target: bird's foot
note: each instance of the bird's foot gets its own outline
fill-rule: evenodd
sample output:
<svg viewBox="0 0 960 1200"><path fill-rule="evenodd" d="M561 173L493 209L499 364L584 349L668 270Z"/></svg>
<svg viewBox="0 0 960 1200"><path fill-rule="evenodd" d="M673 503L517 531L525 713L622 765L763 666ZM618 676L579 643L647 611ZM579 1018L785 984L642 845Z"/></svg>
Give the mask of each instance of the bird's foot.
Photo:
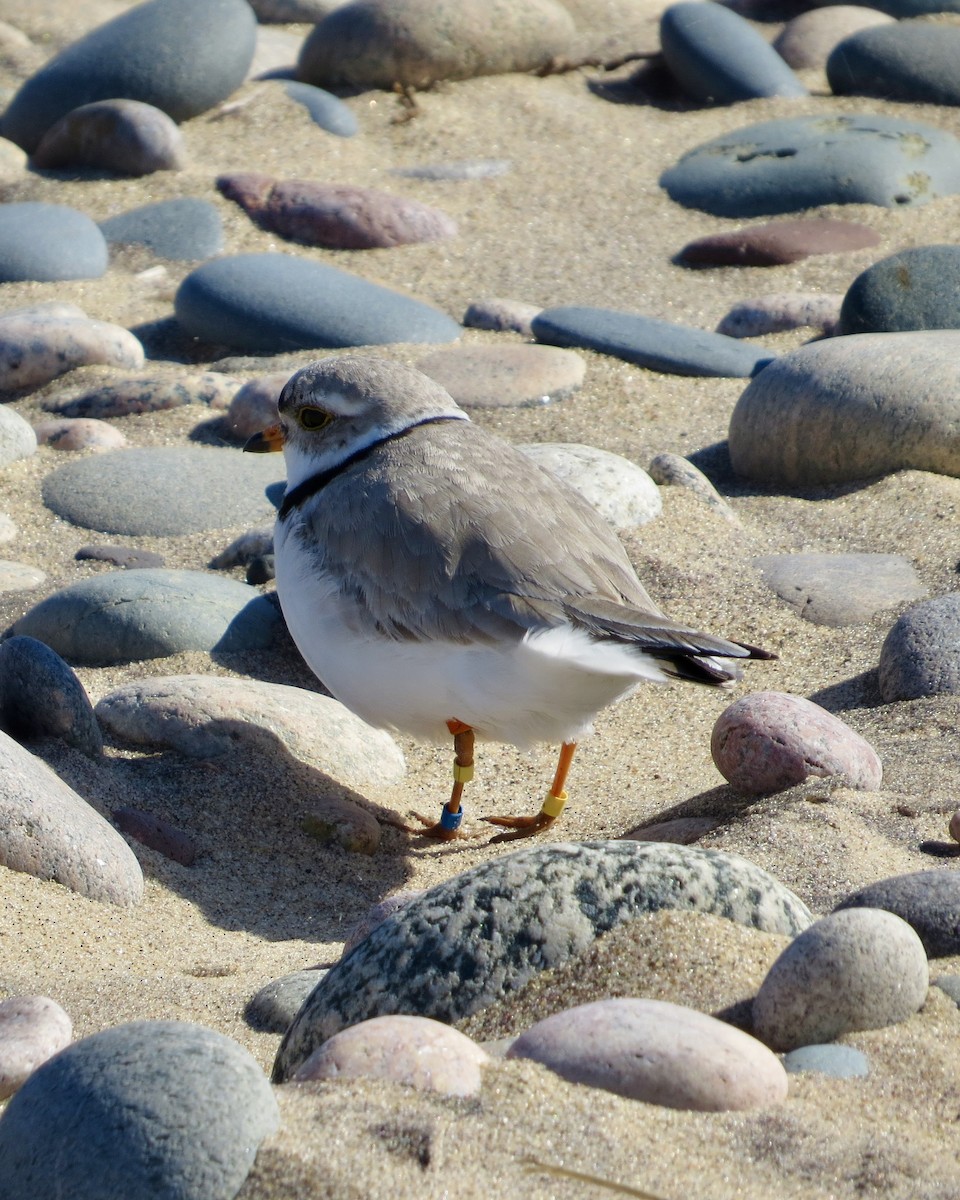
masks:
<svg viewBox="0 0 960 1200"><path fill-rule="evenodd" d="M513 816L497 816L480 818L485 822L503 828L507 831L492 838L490 844L498 843L533 836L550 827L557 818L541 811L534 816L525 817Z"/></svg>
<svg viewBox="0 0 960 1200"><path fill-rule="evenodd" d="M478 832L467 832L461 829L460 822L455 817L462 817L462 810L453 815L446 807L442 810L441 819L437 821L413 811L408 814L418 823L414 824L398 820L389 822L395 827L405 832L442 841L474 839L482 835Z"/></svg>

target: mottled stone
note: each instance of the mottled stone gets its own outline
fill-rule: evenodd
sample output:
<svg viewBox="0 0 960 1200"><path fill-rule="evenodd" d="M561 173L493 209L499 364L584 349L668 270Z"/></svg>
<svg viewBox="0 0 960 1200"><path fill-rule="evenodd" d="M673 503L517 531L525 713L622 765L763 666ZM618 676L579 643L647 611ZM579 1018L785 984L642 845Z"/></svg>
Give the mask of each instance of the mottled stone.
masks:
<svg viewBox="0 0 960 1200"><path fill-rule="evenodd" d="M291 1026L278 1053L273 1073L278 1081L288 1077L314 1049L341 1029L374 1016L403 1012L453 1023L517 989L540 971L563 962L592 944L601 934L643 912L675 907L708 912L772 932L795 933L809 925L809 911L794 895L759 868L736 855L651 843L615 841L530 847L492 860L438 885L387 918L325 977Z"/></svg>
<svg viewBox="0 0 960 1200"><path fill-rule="evenodd" d="M804 1045L787 1053L783 1058L783 1066L788 1074L814 1073L834 1078L864 1078L870 1075L869 1061L864 1053L854 1047L841 1044Z"/></svg>
<svg viewBox="0 0 960 1200"><path fill-rule="evenodd" d="M929 979L926 953L920 939L908 923L891 913L865 907L836 912L819 920L795 938L770 969L753 1003L753 1028L758 1037L776 1050L788 1050L814 1043L832 1041L850 1032L884 1027L907 1019L920 1009L926 997Z"/></svg>
<svg viewBox="0 0 960 1200"><path fill-rule="evenodd" d="M665 452L653 456L648 468L649 477L658 485L683 487L689 490L720 516L734 524L740 525L739 518L731 507L716 490L708 478L697 468L685 458L676 454Z"/></svg>
<svg viewBox="0 0 960 1200"><path fill-rule="evenodd" d="M17 591L28 590L41 586L46 580L47 576L42 570L30 564L16 562L8 560L0 560L0 594Z"/></svg>
<svg viewBox="0 0 960 1200"><path fill-rule="evenodd" d="M87 545L78 549L74 557L78 560L91 560L103 562L126 569L134 569L138 568L149 569L161 568L166 564L163 556L154 552L131 547L110 545Z"/></svg>
<svg viewBox="0 0 960 1200"><path fill-rule="evenodd" d="M773 42L773 47L789 66L796 70L811 69L825 70L828 57L837 44L853 33L872 26L891 23L892 18L876 9L857 5L836 4L828 7L811 9L789 20Z"/></svg>
<svg viewBox="0 0 960 1200"><path fill-rule="evenodd" d="M885 878L858 890L837 904L837 911L853 908L881 909L894 914L909 924L919 937L929 959L960 955L960 925L956 916L960 911L960 873L953 869L936 869Z"/></svg>
<svg viewBox="0 0 960 1200"><path fill-rule="evenodd" d="M160 411L191 404L202 405L219 410L227 409L241 385L237 378L217 372L205 372L201 374L184 374L174 378L134 376L80 390L72 389L67 393L54 395L45 402L45 407L66 417L99 419Z"/></svg>
<svg viewBox="0 0 960 1200"><path fill-rule="evenodd" d="M736 791L750 796L782 791L810 777L842 776L847 786L865 790L879 789L883 770L876 752L861 736L835 716L805 698L763 690L743 697L726 708L715 724L711 739L711 754L718 769Z"/></svg>
<svg viewBox="0 0 960 1200"><path fill-rule="evenodd" d="M33 166L43 169L74 168L92 168L133 176L142 176L163 170L182 170L186 164L186 152L182 134L170 117L159 109L136 100L108 99L79 106L54 123L43 136L32 157Z"/></svg>
<svg viewBox="0 0 960 1200"><path fill-rule="evenodd" d="M372 906L364 916L350 932L345 941L341 957L345 957L380 924L389 916L399 911L412 901L425 894L425 889L409 889L394 894Z"/></svg>
<svg viewBox="0 0 960 1200"><path fill-rule="evenodd" d="M766 295L735 304L717 325L717 332L736 338L754 337L806 327L818 328L826 337L836 334L843 294L798 292Z"/></svg>
<svg viewBox="0 0 960 1200"><path fill-rule="evenodd" d="M290 376L290 372L280 372L263 376L250 380L239 388L230 402L226 422L230 433L243 442L256 433L276 423L279 417L278 408L279 395Z"/></svg>
<svg viewBox="0 0 960 1200"><path fill-rule="evenodd" d="M311 811L302 819L301 828L306 834L323 845L336 845L351 853L371 855L375 854L380 844L381 826L373 814L343 796L321 796L311 800Z"/></svg>
<svg viewBox="0 0 960 1200"><path fill-rule="evenodd" d="M566 397L580 388L585 374L585 361L575 352L545 346L507 344L503 345L461 345L432 352L416 364L419 369L444 387L461 407L487 408L539 404Z"/></svg>
<svg viewBox="0 0 960 1200"><path fill-rule="evenodd" d="M314 968L294 972L272 981L259 990L248 1002L244 1011L244 1017L251 1026L262 1031L282 1034L286 1031L307 998L327 972L323 969Z"/></svg>
<svg viewBox="0 0 960 1200"><path fill-rule="evenodd" d="M63 451L78 451L87 450L101 452L118 449L129 445L126 436L118 429L103 421L84 418L62 418L62 419L37 422L33 427L39 445L46 445L53 449Z"/></svg>
<svg viewBox="0 0 960 1200"><path fill-rule="evenodd" d="M279 1126L279 1110L271 1089L255 1059L237 1043L210 1028L173 1021L139 1021L106 1030L76 1042L38 1069L9 1103L0 1121L0 1191L7 1200L36 1200L63 1194L66 1183L72 1200L104 1200L108 1197L175 1197L179 1200L233 1200L249 1172L261 1141Z"/></svg>
<svg viewBox="0 0 960 1200"><path fill-rule="evenodd" d="M0 642L0 728L19 742L41 737L57 738L91 756L102 753L102 736L90 701L82 684L68 664L50 647L32 637L14 636Z"/></svg>
<svg viewBox="0 0 960 1200"><path fill-rule="evenodd" d="M797 262L814 255L833 254L876 245L882 240L875 230L859 223L830 218L789 219L749 226L706 236L689 243L678 252L677 259L681 264L701 266L775 266Z"/></svg>
<svg viewBox="0 0 960 1200"><path fill-rule="evenodd" d="M498 298L490 298L471 303L464 314L463 321L464 326L501 332L505 331L516 332L532 338L532 320L542 311L541 307L515 300Z"/></svg>
<svg viewBox="0 0 960 1200"><path fill-rule="evenodd" d="M39 1066L70 1043L72 1036L72 1023L66 1012L51 998L35 995L14 995L0 1002L0 1100L9 1099Z"/></svg>
<svg viewBox="0 0 960 1200"><path fill-rule="evenodd" d="M751 560L771 589L796 611L798 616L813 623L838 627L864 622L877 613L927 594L911 562L902 556L893 554L851 553L836 554L802 553L760 556Z"/></svg>
<svg viewBox="0 0 960 1200"><path fill-rule="evenodd" d="M960 695L960 592L953 592L915 605L902 614L890 630L881 648L879 664L879 684L881 696L888 703L937 695Z"/></svg>
<svg viewBox="0 0 960 1200"><path fill-rule="evenodd" d="M662 511L662 501L657 486L642 468L623 457L594 447L573 443L538 443L521 445L521 449L540 466L561 479L588 500L607 521L617 529L635 528L654 520Z"/></svg>
<svg viewBox="0 0 960 1200"><path fill-rule="evenodd" d="M188 834L155 815L127 806L113 810L112 817L117 828L143 845L184 866L192 866L196 859L196 846Z"/></svg>
<svg viewBox="0 0 960 1200"><path fill-rule="evenodd" d="M951 105L960 105L960 82L956 65L960 57L960 27L945 22L913 21L897 21L861 30L847 37L836 46L827 60L826 69L827 78L834 93L873 96L889 101Z"/></svg>
<svg viewBox="0 0 960 1200"><path fill-rule="evenodd" d="M30 424L13 409L0 406L0 469L8 466L19 459L31 457L36 451L37 447L36 436Z"/></svg>
<svg viewBox="0 0 960 1200"><path fill-rule="evenodd" d="M353 111L340 99L324 89L294 80L284 80L281 84L286 94L290 99L306 108L314 122L326 131L342 137L352 137L359 131L359 124Z"/></svg>
<svg viewBox="0 0 960 1200"><path fill-rule="evenodd" d="M99 227L108 245L141 245L161 258L180 261L199 261L221 253L224 248L223 226L219 212L213 204L201 198L185 196L155 202L120 213L101 222Z"/></svg>
<svg viewBox="0 0 960 1200"><path fill-rule="evenodd" d="M46 282L74 279L100 278L105 272L108 264L107 245L100 230L90 217L74 208L37 201L6 202L0 206L0 283L28 281Z"/></svg>
<svg viewBox="0 0 960 1200"><path fill-rule="evenodd" d="M960 245L926 245L906 249L875 263L860 274L849 287L842 304L838 332L843 335L911 330L960 328Z"/></svg>
<svg viewBox="0 0 960 1200"><path fill-rule="evenodd" d="M0 390L12 391L40 386L77 367L97 364L133 368L144 364L144 347L133 334L123 327L83 317L36 314L31 315L13 314L0 317Z"/></svg>

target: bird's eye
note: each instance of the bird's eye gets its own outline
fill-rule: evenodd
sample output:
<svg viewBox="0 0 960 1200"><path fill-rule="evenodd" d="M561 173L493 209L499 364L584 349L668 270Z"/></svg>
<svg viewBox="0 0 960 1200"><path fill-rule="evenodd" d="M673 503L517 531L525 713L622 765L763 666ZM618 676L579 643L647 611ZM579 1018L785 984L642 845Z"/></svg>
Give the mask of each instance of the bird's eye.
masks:
<svg viewBox="0 0 960 1200"><path fill-rule="evenodd" d="M298 414L298 421L303 428L310 431L320 430L333 420L333 415L327 411L314 407L303 407Z"/></svg>

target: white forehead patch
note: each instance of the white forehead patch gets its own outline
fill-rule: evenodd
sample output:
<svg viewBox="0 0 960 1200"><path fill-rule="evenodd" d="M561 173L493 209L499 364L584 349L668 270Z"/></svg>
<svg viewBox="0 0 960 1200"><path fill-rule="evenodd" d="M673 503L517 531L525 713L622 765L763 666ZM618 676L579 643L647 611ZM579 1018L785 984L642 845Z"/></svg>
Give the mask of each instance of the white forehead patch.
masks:
<svg viewBox="0 0 960 1200"><path fill-rule="evenodd" d="M356 416L366 412L372 407L369 399L359 398L351 398L336 390L329 390L325 389L318 395L311 397L310 392L305 388L302 397L304 403L310 403L312 399L317 406L336 415L346 417Z"/></svg>

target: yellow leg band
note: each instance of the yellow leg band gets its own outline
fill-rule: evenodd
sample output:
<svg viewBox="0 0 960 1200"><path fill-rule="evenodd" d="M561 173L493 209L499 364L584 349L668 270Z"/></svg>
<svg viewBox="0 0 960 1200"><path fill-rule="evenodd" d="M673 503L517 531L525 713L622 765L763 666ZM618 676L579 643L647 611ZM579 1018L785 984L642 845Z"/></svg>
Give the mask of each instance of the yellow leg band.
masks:
<svg viewBox="0 0 960 1200"><path fill-rule="evenodd" d="M474 776L474 767L472 764L467 766L461 765L455 762L453 765L453 777L455 782L462 783L467 783L473 780Z"/></svg>
<svg viewBox="0 0 960 1200"><path fill-rule="evenodd" d="M541 810L542 814L548 817L555 819L560 816L565 806L568 796L565 790L558 796L548 792L544 800Z"/></svg>

